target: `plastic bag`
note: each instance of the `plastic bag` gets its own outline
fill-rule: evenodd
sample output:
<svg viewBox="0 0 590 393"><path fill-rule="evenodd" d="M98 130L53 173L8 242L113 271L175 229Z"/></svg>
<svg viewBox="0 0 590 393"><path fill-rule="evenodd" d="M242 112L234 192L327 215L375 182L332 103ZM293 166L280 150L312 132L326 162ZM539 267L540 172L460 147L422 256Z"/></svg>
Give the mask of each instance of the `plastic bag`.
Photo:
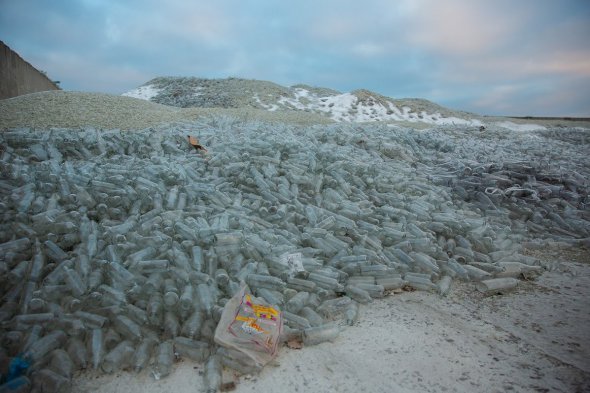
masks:
<svg viewBox="0 0 590 393"><path fill-rule="evenodd" d="M262 367L275 357L277 352L279 340L283 325L282 314L278 308L271 306L262 299L254 297L249 291L245 283L240 289L226 304L215 332L214 340L219 345L239 351L252 360L255 366Z"/></svg>
<svg viewBox="0 0 590 393"><path fill-rule="evenodd" d="M302 253L284 253L280 258L280 263L288 267L287 271L290 278L294 277L300 272L305 271L302 261Z"/></svg>

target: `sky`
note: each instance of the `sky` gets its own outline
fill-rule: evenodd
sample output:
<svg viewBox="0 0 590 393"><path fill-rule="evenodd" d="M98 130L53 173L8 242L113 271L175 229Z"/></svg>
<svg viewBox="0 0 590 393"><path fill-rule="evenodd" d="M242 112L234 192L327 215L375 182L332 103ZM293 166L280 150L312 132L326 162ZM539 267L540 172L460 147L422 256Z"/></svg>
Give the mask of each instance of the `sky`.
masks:
<svg viewBox="0 0 590 393"><path fill-rule="evenodd" d="M309 0L287 1L247 0L0 0L0 39L35 67L45 72L65 90L122 94L158 76L193 76L205 78L235 77L270 81L286 86L302 83L346 92L363 88L394 98L421 97L451 108L487 115L590 117L590 0Z"/></svg>

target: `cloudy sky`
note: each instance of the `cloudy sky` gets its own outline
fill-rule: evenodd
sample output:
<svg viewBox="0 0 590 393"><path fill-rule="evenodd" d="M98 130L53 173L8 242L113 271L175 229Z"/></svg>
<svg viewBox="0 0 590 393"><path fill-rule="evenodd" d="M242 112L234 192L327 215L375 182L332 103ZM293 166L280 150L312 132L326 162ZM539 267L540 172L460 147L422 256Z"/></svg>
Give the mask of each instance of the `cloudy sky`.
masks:
<svg viewBox="0 0 590 393"><path fill-rule="evenodd" d="M555 116L590 116L590 0L306 0L290 1L244 0L0 0L0 39L37 68L46 72L66 90L94 91L120 94L138 86L157 76L195 76L209 78L237 77L267 80L288 86L299 83L332 88L343 92L364 88L395 98L412 97L426 98L449 107L484 114Z"/></svg>

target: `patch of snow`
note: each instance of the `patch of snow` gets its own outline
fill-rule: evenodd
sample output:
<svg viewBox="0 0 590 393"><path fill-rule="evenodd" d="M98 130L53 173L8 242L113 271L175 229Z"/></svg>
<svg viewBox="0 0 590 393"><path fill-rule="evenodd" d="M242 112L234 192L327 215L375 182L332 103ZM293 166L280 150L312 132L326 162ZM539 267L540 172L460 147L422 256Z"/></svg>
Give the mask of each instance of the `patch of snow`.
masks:
<svg viewBox="0 0 590 393"><path fill-rule="evenodd" d="M257 103L265 109L269 111L275 111L279 109L279 106L275 104L266 104L262 102L258 95L256 95L253 97L256 102Z"/></svg>
<svg viewBox="0 0 590 393"><path fill-rule="evenodd" d="M195 97L203 95L200 91L204 90L204 88L199 86L200 87L196 87L193 89L193 93L192 96Z"/></svg>
<svg viewBox="0 0 590 393"><path fill-rule="evenodd" d="M344 119L343 121L351 122L356 121L352 118L353 114L352 107L357 103L357 97L349 93L345 93L343 94L326 97L326 107L322 108L311 108L314 109L319 109L324 112L328 113L332 119Z"/></svg>
<svg viewBox="0 0 590 393"><path fill-rule="evenodd" d="M136 98L150 101L154 97L158 95L162 89L158 89L153 85L144 85L146 86L141 86L137 88L122 94L124 96Z"/></svg>
<svg viewBox="0 0 590 393"><path fill-rule="evenodd" d="M484 124L478 120L472 119L464 119L453 117L444 117L439 113L429 114L424 111L419 113L412 112L411 108L405 106L400 109L395 106L392 102L388 102L384 105L370 96L367 101L361 102L355 94L347 93L324 96L318 96L303 88L295 88L292 97L281 97L278 101L278 105L292 109L326 113L332 120L340 122L362 122L385 121L399 121L420 122L439 125L468 125L479 126ZM279 109L274 106L272 110Z"/></svg>
<svg viewBox="0 0 590 393"><path fill-rule="evenodd" d="M546 130L546 127L542 126L543 125L531 124L519 124L508 121L503 121L505 122L498 122L494 123L494 125L514 131L523 132L539 130Z"/></svg>
<svg viewBox="0 0 590 393"><path fill-rule="evenodd" d="M465 119L454 117L439 117L439 118L433 121L432 120L432 124L443 125L464 125L475 126L479 127L485 124L476 119Z"/></svg>
<svg viewBox="0 0 590 393"><path fill-rule="evenodd" d="M302 88L299 88L295 89L295 96L297 99L307 97L310 95L308 90Z"/></svg>

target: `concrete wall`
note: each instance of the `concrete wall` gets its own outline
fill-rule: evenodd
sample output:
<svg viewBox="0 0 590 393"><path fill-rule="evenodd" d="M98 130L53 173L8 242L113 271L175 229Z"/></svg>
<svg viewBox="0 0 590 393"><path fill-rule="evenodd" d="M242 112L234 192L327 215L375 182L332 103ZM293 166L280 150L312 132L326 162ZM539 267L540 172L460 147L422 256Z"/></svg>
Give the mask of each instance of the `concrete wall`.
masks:
<svg viewBox="0 0 590 393"><path fill-rule="evenodd" d="M0 99L8 98L30 93L51 90L59 90L59 87L46 76L20 57L17 53L13 51L0 40Z"/></svg>

